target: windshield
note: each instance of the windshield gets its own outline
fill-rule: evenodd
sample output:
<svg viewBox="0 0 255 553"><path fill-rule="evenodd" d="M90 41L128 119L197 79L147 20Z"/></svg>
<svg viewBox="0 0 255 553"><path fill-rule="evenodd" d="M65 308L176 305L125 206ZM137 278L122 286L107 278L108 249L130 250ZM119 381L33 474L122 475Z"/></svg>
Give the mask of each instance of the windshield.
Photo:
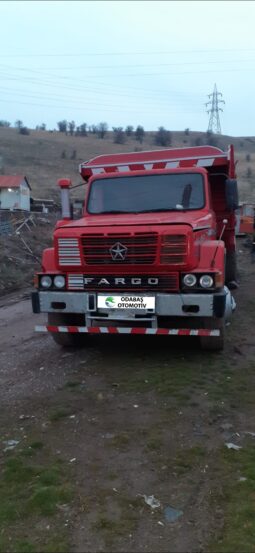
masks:
<svg viewBox="0 0 255 553"><path fill-rule="evenodd" d="M154 211L175 211L201 209L204 205L204 187L203 176L198 173L183 173L175 174L161 174L124 177L104 178L93 181L90 192L88 203L88 212L92 214L113 213L138 213Z"/></svg>

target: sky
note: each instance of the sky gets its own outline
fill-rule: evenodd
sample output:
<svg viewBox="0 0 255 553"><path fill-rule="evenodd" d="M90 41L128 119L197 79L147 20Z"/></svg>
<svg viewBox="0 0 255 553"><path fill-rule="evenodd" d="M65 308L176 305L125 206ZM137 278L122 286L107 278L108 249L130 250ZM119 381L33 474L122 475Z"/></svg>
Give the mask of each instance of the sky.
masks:
<svg viewBox="0 0 255 553"><path fill-rule="evenodd" d="M223 110L220 115L222 133L231 136L254 136L255 62L255 1L155 1L151 0L97 1L32 1L0 1L1 32L0 37L0 120L8 120L13 125L19 118L29 129L45 123L48 129L58 128L56 123L64 119L90 125L106 122L110 128L142 125L146 131L156 130L161 126L173 131L188 129L194 131L207 131L209 118L206 103L216 84L222 95L217 98L226 102L218 104Z"/></svg>

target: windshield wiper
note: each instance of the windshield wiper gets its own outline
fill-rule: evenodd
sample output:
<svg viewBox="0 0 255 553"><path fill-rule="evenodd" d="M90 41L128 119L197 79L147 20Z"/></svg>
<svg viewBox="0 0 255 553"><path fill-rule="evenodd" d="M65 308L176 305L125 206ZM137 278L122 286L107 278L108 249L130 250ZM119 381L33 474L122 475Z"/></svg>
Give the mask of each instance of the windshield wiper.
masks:
<svg viewBox="0 0 255 553"><path fill-rule="evenodd" d="M97 212L95 213L91 213L92 215L107 214L122 214L133 213L129 211L117 210L108 210L106 211Z"/></svg>
<svg viewBox="0 0 255 553"><path fill-rule="evenodd" d="M176 211L178 211L178 209L174 208L152 208L154 209L150 209L142 210L138 212L135 213L144 213L159 212Z"/></svg>

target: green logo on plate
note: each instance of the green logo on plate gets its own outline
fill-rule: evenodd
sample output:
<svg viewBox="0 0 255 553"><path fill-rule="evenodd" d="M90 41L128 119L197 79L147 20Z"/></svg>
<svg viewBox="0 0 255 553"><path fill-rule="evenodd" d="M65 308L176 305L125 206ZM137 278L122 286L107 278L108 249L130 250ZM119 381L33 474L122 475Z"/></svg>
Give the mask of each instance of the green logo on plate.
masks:
<svg viewBox="0 0 255 553"><path fill-rule="evenodd" d="M113 307L114 307L115 303L115 302L114 298L109 296L109 297L106 298L105 301L106 306L110 308Z"/></svg>

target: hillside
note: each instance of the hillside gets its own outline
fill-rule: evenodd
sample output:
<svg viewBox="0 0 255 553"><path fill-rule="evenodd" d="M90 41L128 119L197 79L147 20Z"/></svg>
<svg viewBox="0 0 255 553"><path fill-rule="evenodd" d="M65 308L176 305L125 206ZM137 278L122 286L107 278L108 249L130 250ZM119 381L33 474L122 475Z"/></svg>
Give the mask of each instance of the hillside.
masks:
<svg viewBox="0 0 255 553"><path fill-rule="evenodd" d="M90 133L87 137L72 136L57 132L32 130L29 135L19 135L16 129L0 127L0 159L2 158L4 174L23 174L27 176L32 188L32 196L37 197L49 197L58 198L58 190L56 186L57 179L61 177L70 177L75 185L81 182L78 170L79 163L97 155L108 153L128 152L138 150L161 149L154 144L155 133L146 132L142 145L132 137L127 139L125 144L114 144L113 135L109 132L105 139L100 139ZM221 135L215 137L219 148L226 149L229 143L234 144L236 155L238 161L237 168L241 201L255 201L255 137L233 137ZM207 133L191 132L187 135L183 132L172 132L172 147L194 146L199 138L201 144L208 144ZM71 159L75 150L77 159ZM82 189L78 189L78 194L82 194ZM61 157L65 151L66 159Z"/></svg>

